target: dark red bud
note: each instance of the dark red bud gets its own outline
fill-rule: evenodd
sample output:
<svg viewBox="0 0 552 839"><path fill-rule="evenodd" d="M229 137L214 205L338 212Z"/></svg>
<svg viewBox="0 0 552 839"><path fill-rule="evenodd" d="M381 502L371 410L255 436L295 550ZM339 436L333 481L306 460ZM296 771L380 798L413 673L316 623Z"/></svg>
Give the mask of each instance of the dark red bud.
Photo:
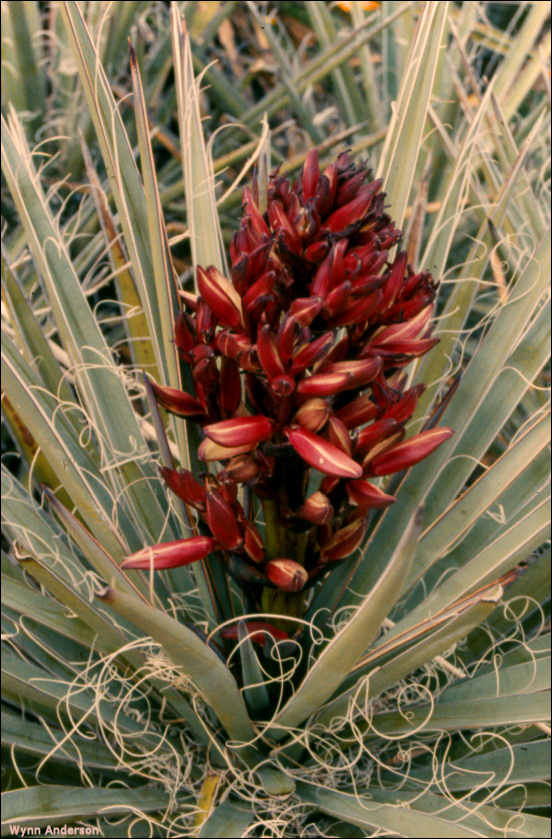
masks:
<svg viewBox="0 0 552 839"><path fill-rule="evenodd" d="M160 472L167 486L179 497L186 503L202 511L205 507L206 491L202 483L197 480L191 471L187 470L177 471L161 465Z"/></svg>
<svg viewBox="0 0 552 839"><path fill-rule="evenodd" d="M156 383L151 382L152 388L158 402L170 412L180 416L187 417L199 416L203 414L204 410L199 400L185 392L174 388L157 385Z"/></svg>
<svg viewBox="0 0 552 839"><path fill-rule="evenodd" d="M234 550L242 544L243 540L236 516L229 504L218 492L207 492L206 503L206 521L214 537L222 546L228 550Z"/></svg>
<svg viewBox="0 0 552 839"><path fill-rule="evenodd" d="M406 469L424 459L443 443L453 435L453 429L442 427L425 431L389 449L383 453L375 457L371 464L371 472L375 475L385 475Z"/></svg>

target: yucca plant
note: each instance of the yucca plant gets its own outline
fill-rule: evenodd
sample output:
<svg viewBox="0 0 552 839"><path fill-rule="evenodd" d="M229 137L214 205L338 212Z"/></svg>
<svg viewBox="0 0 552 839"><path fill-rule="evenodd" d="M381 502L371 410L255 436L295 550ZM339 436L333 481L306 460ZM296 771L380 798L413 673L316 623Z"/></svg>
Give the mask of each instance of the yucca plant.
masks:
<svg viewBox="0 0 552 839"><path fill-rule="evenodd" d="M3 173L6 181L3 250L3 405L8 453L3 464L3 824L5 833L56 825L106 836L548 836L549 664L548 276L549 26L545 4L518 4L509 22L492 20L501 3L184 3L51 4L5 3ZM134 41L128 64L122 45L129 33ZM228 124L217 153L217 121Z"/></svg>

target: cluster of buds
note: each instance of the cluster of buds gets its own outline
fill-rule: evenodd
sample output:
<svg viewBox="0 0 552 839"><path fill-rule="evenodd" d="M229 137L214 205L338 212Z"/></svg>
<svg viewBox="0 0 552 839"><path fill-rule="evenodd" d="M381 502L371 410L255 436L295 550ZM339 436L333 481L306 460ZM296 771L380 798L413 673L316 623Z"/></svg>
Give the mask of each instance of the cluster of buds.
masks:
<svg viewBox="0 0 552 839"><path fill-rule="evenodd" d="M198 453L201 460L220 464L218 473L201 475L163 468L162 473L168 487L197 512L201 535L145 549L125 560L125 567L160 569L196 561L216 550L224 552L229 572L252 592L271 585L290 593L300 591L354 551L364 539L369 511L384 508L395 501L374 480L409 468L427 456L453 433L448 427L425 430L405 440L405 424L414 412L423 385L406 388L405 366L435 346L431 324L436 285L428 272L413 273L403 252L389 255L402 236L384 210L384 193L365 167L355 165L346 152L321 173L316 150L310 152L297 183L275 174L269 180L266 211L260 208L256 185L244 191L242 223L231 244L231 279L213 267L197 267L197 295L181 291L184 308L177 320L174 338L183 363L189 366L195 389L193 394L154 384L157 400L165 409L199 424L204 434Z"/></svg>

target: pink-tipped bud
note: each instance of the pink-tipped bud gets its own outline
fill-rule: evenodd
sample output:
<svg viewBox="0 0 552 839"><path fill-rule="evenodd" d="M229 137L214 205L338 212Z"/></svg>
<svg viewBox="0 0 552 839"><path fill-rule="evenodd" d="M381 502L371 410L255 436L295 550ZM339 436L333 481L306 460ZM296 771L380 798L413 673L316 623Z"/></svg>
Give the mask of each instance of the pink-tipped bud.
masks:
<svg viewBox="0 0 552 839"><path fill-rule="evenodd" d="M165 482L170 489L187 504L201 510L205 509L206 491L202 483L197 480L191 471L187 470L176 471L167 467L160 466L160 472Z"/></svg>
<svg viewBox="0 0 552 839"><path fill-rule="evenodd" d="M335 414L345 424L347 428L355 428L373 419L378 414L378 408L369 395L364 395L345 405Z"/></svg>
<svg viewBox="0 0 552 839"><path fill-rule="evenodd" d="M324 546L322 560L328 562L340 560L350 556L351 553L358 548L362 541L366 530L366 522L365 518L356 519L336 532L328 544Z"/></svg>
<svg viewBox="0 0 552 839"><path fill-rule="evenodd" d="M314 197L320 176L318 153L316 149L311 149L307 156L303 167L302 178L303 201L306 202Z"/></svg>
<svg viewBox="0 0 552 839"><path fill-rule="evenodd" d="M206 437L200 444L198 448L198 458L203 461L209 462L214 461L218 461L233 458L236 456L250 451L252 447L250 444L234 447L223 446Z"/></svg>
<svg viewBox="0 0 552 839"><path fill-rule="evenodd" d="M347 373L339 372L334 373L325 373L315 374L300 381L297 387L297 392L302 395L307 396L330 396L340 392L348 388L350 383L350 377Z"/></svg>
<svg viewBox="0 0 552 839"><path fill-rule="evenodd" d="M311 466L326 474L339 477L358 478L362 476L362 467L346 454L326 440L304 429L298 428L289 428L286 433L290 443L297 453Z"/></svg>
<svg viewBox="0 0 552 839"><path fill-rule="evenodd" d="M158 544L142 549L126 558L121 564L121 568L132 569L150 569L159 570L186 565L205 558L216 546L215 540L206 536L197 536L187 539Z"/></svg>
<svg viewBox="0 0 552 839"><path fill-rule="evenodd" d="M352 444L348 429L345 425L339 418L333 416L328 420L327 434L329 441L334 445L339 448L347 454L352 455Z"/></svg>
<svg viewBox="0 0 552 839"><path fill-rule="evenodd" d="M252 561L259 563L264 559L264 546L263 541L258 531L253 523L247 520L244 525L244 547L245 551Z"/></svg>
<svg viewBox="0 0 552 839"><path fill-rule="evenodd" d="M237 293L226 278L212 265L206 270L198 265L197 272L197 280L199 293L214 314L219 323L232 328L240 327L242 323L241 305Z"/></svg>
<svg viewBox="0 0 552 839"><path fill-rule="evenodd" d="M362 510L374 508L379 509L385 508L391 504L396 500L394 496L386 494L385 492L365 479L358 479L360 480L348 481L346 485L349 498L350 501L358 506Z"/></svg>
<svg viewBox="0 0 552 839"><path fill-rule="evenodd" d="M318 431L325 425L329 418L331 413L331 409L326 400L317 397L309 399L303 403L294 416L294 422L299 424L304 428L312 432Z"/></svg>
<svg viewBox="0 0 552 839"><path fill-rule="evenodd" d="M200 416L204 414L204 408L199 400L185 392L171 387L160 386L151 381L152 388L159 404L170 412L183 417L189 417Z"/></svg>
<svg viewBox="0 0 552 839"><path fill-rule="evenodd" d="M371 464L371 472L375 475L385 475L394 473L410 467L421 461L430 454L439 446L453 435L453 429L442 427L425 431L389 449L383 453L375 457Z"/></svg>
<svg viewBox="0 0 552 839"><path fill-rule="evenodd" d="M334 513L333 508L327 496L322 491L317 491L308 497L302 506L296 513L299 517L316 525L324 525L330 521Z"/></svg>
<svg viewBox="0 0 552 839"><path fill-rule="evenodd" d="M236 516L227 501L217 491L207 492L206 503L206 513L205 517L208 525L215 538L222 546L228 550L234 550L242 545L243 540Z"/></svg>
<svg viewBox="0 0 552 839"><path fill-rule="evenodd" d="M399 423L394 419L390 417L385 417L364 427L359 434L357 440L356 450L365 453L372 449L379 441L387 438L398 431L400 427Z"/></svg>
<svg viewBox="0 0 552 839"><path fill-rule="evenodd" d="M271 420L262 415L239 417L225 420L205 426L204 430L207 437L222 446L229 447L237 447L248 446L252 448L259 443L270 438L273 432L273 424Z"/></svg>
<svg viewBox="0 0 552 839"><path fill-rule="evenodd" d="M308 580L308 574L304 567L300 565L294 560L287 558L278 558L267 563L264 570L267 576L272 583L282 590L288 592L297 592L302 590Z"/></svg>

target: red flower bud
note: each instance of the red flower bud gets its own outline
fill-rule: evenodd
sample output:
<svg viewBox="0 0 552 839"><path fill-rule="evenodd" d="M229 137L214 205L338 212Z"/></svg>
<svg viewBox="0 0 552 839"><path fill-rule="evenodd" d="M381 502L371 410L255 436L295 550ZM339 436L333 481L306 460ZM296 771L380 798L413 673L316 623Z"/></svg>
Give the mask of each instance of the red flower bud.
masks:
<svg viewBox="0 0 552 839"><path fill-rule="evenodd" d="M253 229L258 236L269 236L269 229L253 198L251 191L248 187L245 187L243 191L242 204Z"/></svg>
<svg viewBox="0 0 552 839"><path fill-rule="evenodd" d="M250 451L252 447L251 444L233 447L223 446L206 437L200 444L198 448L198 459L209 462L223 460L233 458L236 456Z"/></svg>
<svg viewBox="0 0 552 839"><path fill-rule="evenodd" d="M333 332L326 332L313 341L308 342L304 345L296 352L292 361L291 372L293 374L301 373L307 368L311 366L328 352L333 343L334 337Z"/></svg>
<svg viewBox="0 0 552 839"><path fill-rule="evenodd" d="M445 427L441 427L425 431L389 449L385 452L375 457L371 465L371 472L375 475L386 475L406 469L422 460L430 454L454 433L452 429Z"/></svg>
<svg viewBox="0 0 552 839"><path fill-rule="evenodd" d="M346 280L332 290L325 299L324 306L324 312L329 317L335 316L345 308L350 303L350 297L351 285L350 281Z"/></svg>
<svg viewBox="0 0 552 839"><path fill-rule="evenodd" d="M208 525L215 538L222 546L228 550L234 550L242 545L243 540L242 535L237 522L236 516L228 503L218 492L213 491L207 493L206 502L206 513L205 517Z"/></svg>
<svg viewBox="0 0 552 839"><path fill-rule="evenodd" d="M188 316L182 311L178 313L175 324L175 343L177 348L185 358L197 341L194 331L191 327Z"/></svg>
<svg viewBox="0 0 552 839"><path fill-rule="evenodd" d="M382 307L383 310L389 309L394 302L402 286L407 265L407 254L403 251L398 254L390 270L386 284L383 290Z"/></svg>
<svg viewBox="0 0 552 839"><path fill-rule="evenodd" d="M279 201L274 200L269 202L268 207L268 215L271 227L273 231L279 233L283 238L285 243L292 253L299 254L301 250L301 241L296 231L285 212L282 205Z"/></svg>
<svg viewBox="0 0 552 839"><path fill-rule="evenodd" d="M328 422L327 432L329 441L338 448L350 455L352 454L352 444L348 429L342 421L335 416L331 416Z"/></svg>
<svg viewBox="0 0 552 839"><path fill-rule="evenodd" d="M384 347L388 344L410 340L417 337L427 325L432 317L433 305L428 305L412 319L385 327L376 333L372 338L370 342L370 346L380 347Z"/></svg>
<svg viewBox="0 0 552 839"><path fill-rule="evenodd" d="M392 448L403 439L405 432L403 427L399 426L396 432L383 439L381 439L371 447L365 455L362 462L363 471L368 475L376 474L371 471L371 464L374 459L381 454Z"/></svg>
<svg viewBox="0 0 552 839"><path fill-rule="evenodd" d="M228 280L212 265L206 270L198 265L197 272L197 280L199 292L220 323L229 327L236 328L242 326L241 302L239 296Z"/></svg>
<svg viewBox="0 0 552 839"><path fill-rule="evenodd" d="M373 351L384 358L396 355L408 355L412 357L418 357L425 354L439 342L439 338L426 338L428 339L410 340L390 342L385 347L376 347Z"/></svg>
<svg viewBox="0 0 552 839"><path fill-rule="evenodd" d="M291 428L286 431L290 443L300 456L311 466L326 474L342 477L359 478L362 474L362 467L342 451L327 441L307 430L298 428Z"/></svg>
<svg viewBox="0 0 552 839"><path fill-rule="evenodd" d="M348 326L366 321L381 306L382 293L380 288L378 290L358 300L354 300L342 311L330 321L330 326L335 327Z"/></svg>
<svg viewBox="0 0 552 839"><path fill-rule="evenodd" d="M284 319L278 333L277 342L277 348L279 356L284 363L289 361L293 353L295 340L300 329L297 319L292 315L288 315Z"/></svg>
<svg viewBox="0 0 552 839"><path fill-rule="evenodd" d="M324 224L324 229L333 232L340 232L353 225L361 221L366 215L374 197L382 185L382 180L378 179L360 188L355 198L331 214Z"/></svg>
<svg viewBox="0 0 552 839"><path fill-rule="evenodd" d="M262 367L269 380L277 377L285 373L285 369L278 352L275 335L271 331L269 325L264 325L260 330L257 337L257 354Z"/></svg>
<svg viewBox="0 0 552 839"><path fill-rule="evenodd" d="M364 427L359 434L357 440L356 450L365 453L369 451L373 446L381 440L385 439L399 430L400 426L396 420L390 417L385 417Z"/></svg>
<svg viewBox="0 0 552 839"><path fill-rule="evenodd" d="M329 543L324 546L322 558L324 562L335 561L348 557L361 543L366 530L366 522L365 518L355 520L335 533Z"/></svg>
<svg viewBox="0 0 552 839"><path fill-rule="evenodd" d="M273 423L266 416L258 415L232 418L208 425L204 427L205 434L212 440L222 446L231 447L254 446L270 437L273 432Z"/></svg>
<svg viewBox="0 0 552 839"><path fill-rule="evenodd" d="M378 412L378 408L371 398L370 395L366 394L352 401L339 410L335 415L345 424L347 428L354 428L367 422L374 418Z"/></svg>
<svg viewBox="0 0 552 839"><path fill-rule="evenodd" d="M322 491L317 491L308 497L302 506L297 512L298 517L317 525L322 525L330 521L334 513L333 508L327 496Z"/></svg>
<svg viewBox="0 0 552 839"><path fill-rule="evenodd" d="M288 558L278 558L269 562L265 567L266 574L271 582L283 591L292 592L297 592L303 589L308 579L308 574L304 567L293 560Z"/></svg>
<svg viewBox="0 0 552 839"><path fill-rule="evenodd" d="M248 352L252 349L252 345L245 335L239 334L235 334L228 330L223 330L217 333L214 343L217 349L221 354L237 361L241 353Z"/></svg>
<svg viewBox="0 0 552 839"><path fill-rule="evenodd" d="M171 387L160 386L151 381L152 388L159 403L170 412L182 417L200 416L204 414L204 408L199 400L185 392Z"/></svg>
<svg viewBox="0 0 552 839"><path fill-rule="evenodd" d="M196 536L186 539L162 543L142 549L126 558L121 564L120 568L143 569L150 569L159 570L186 565L204 558L215 548L216 544L215 540L206 536Z"/></svg>
<svg viewBox="0 0 552 839"><path fill-rule="evenodd" d="M167 467L161 466L160 471L163 478L169 488L186 503L197 509L203 510L205 507L206 491L202 483L196 479L191 471L187 470L176 471Z"/></svg>
<svg viewBox="0 0 552 839"><path fill-rule="evenodd" d="M323 373L313 375L302 380L297 387L297 392L302 395L307 396L329 396L340 392L350 386L350 377L347 373L339 372L334 373Z"/></svg>
<svg viewBox="0 0 552 839"><path fill-rule="evenodd" d="M300 425L310 431L315 432L321 429L326 423L331 413L330 407L324 399L318 398L312 398L305 401L294 416L294 422Z"/></svg>
<svg viewBox="0 0 552 839"><path fill-rule="evenodd" d="M297 298L291 303L290 312L296 319L301 326L309 326L322 309L322 300L317 297L310 297L306 298Z"/></svg>
<svg viewBox="0 0 552 839"><path fill-rule="evenodd" d="M259 473L259 465L253 456L249 454L241 454L231 459L225 469L220 472L219 476L222 481L231 481L239 483L244 483L255 479Z"/></svg>
<svg viewBox="0 0 552 839"><path fill-rule="evenodd" d="M311 149L308 154L303 167L302 178L303 201L308 201L314 197L320 176L318 153L316 149Z"/></svg>
<svg viewBox="0 0 552 839"><path fill-rule="evenodd" d="M330 247L329 243L323 240L322 241L316 242L307 247L304 252L304 256L307 261L318 265L328 254Z"/></svg>
<svg viewBox="0 0 552 839"><path fill-rule="evenodd" d="M416 407L419 396L424 392L425 388L423 384L419 384L409 390L385 413L390 417L394 418L400 423L406 422L412 415Z"/></svg>
<svg viewBox="0 0 552 839"><path fill-rule="evenodd" d="M248 288L243 297L243 305L247 312L251 312L259 300L274 292L275 286L275 271L269 270L260 277Z"/></svg>
<svg viewBox="0 0 552 839"><path fill-rule="evenodd" d="M379 509L387 507L396 500L394 496L386 494L385 492L365 479L348 481L346 485L348 495L351 502L357 505L361 510L375 508Z"/></svg>
<svg viewBox="0 0 552 839"><path fill-rule="evenodd" d="M373 357L368 359L335 362L325 369L325 373L329 374L334 373L345 373L350 377L348 387L361 387L372 381L380 372L382 368L382 361L377 357Z"/></svg>

